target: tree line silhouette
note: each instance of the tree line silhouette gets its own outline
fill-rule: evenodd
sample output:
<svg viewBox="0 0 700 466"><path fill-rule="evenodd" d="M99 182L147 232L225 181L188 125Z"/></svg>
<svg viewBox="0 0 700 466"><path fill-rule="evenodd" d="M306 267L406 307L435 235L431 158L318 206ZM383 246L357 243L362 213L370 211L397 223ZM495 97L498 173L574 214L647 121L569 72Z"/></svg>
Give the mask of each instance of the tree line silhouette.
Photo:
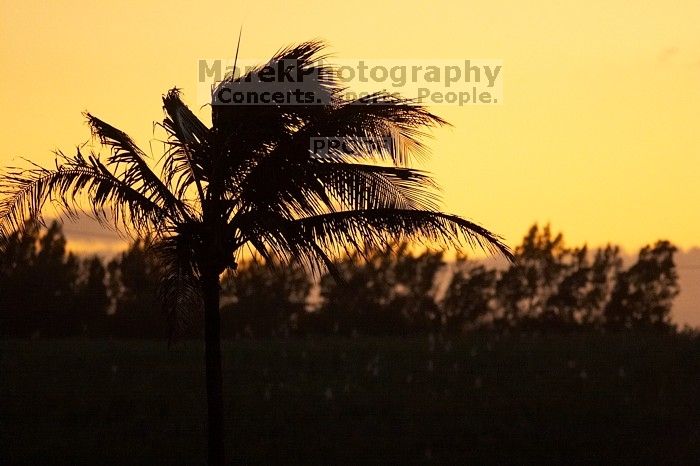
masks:
<svg viewBox="0 0 700 466"><path fill-rule="evenodd" d="M449 262L440 251L417 251L407 243L396 243L374 252L350 254L335 264L340 277L324 275L314 282L303 268L248 259L222 280L222 334L226 337L263 337L314 334L361 335L417 334L430 332L457 333L480 329L571 330L575 329L675 331L670 314L673 301L679 292L678 277L673 259L676 248L666 240L641 248L636 261L625 269L619 247L610 245L597 250L566 246L562 234L554 234L548 226L533 225L515 251L514 263L493 266L461 256ZM169 335L167 314L158 293L162 269L148 239L136 241L119 256L106 261L98 256L82 258L68 252L60 223L55 222L44 228L34 224L11 236L4 247L0 269L0 308L2 336L16 337L66 337L165 338ZM201 325L184 326L180 336L196 337Z"/></svg>

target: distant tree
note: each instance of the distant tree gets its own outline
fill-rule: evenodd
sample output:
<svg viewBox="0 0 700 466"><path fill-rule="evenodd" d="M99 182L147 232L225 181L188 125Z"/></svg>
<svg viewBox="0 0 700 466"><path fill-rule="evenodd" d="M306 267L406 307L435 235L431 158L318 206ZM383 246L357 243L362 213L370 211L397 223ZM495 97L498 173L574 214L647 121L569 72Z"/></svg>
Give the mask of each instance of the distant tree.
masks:
<svg viewBox="0 0 700 466"><path fill-rule="evenodd" d="M372 334L400 333L404 331L405 322L399 314L388 312L387 306L394 293L395 279L393 272L394 260L390 252L391 246L381 250L362 252L354 252L335 264L337 272L343 278L339 280L330 275L325 275L321 281L321 296L323 301L319 323L320 327L330 332L348 335L353 333ZM396 253L404 253L404 249Z"/></svg>
<svg viewBox="0 0 700 466"><path fill-rule="evenodd" d="M35 311L45 314L42 334L48 336L69 336L80 332L80 325L74 315L75 307L75 286L79 271L79 262L76 256L66 251L66 240L60 224L54 221L39 239L39 248L37 253L35 265L38 278L34 286L41 289L40 297L41 303Z"/></svg>
<svg viewBox="0 0 700 466"><path fill-rule="evenodd" d="M539 226L535 224L530 228L521 245L515 249L515 260L512 266L502 273L497 284L497 293L502 311L502 315L499 320L507 325L513 325L519 323L551 320L551 309L547 309L547 302L556 292L566 270L563 260L568 252L564 245L563 235L560 233L556 235L552 233L549 224L540 230Z"/></svg>
<svg viewBox="0 0 700 466"><path fill-rule="evenodd" d="M340 282L328 275L321 280L322 309L317 319L334 332L348 334L354 333L369 334L400 334L410 332L418 332L440 327L440 313L434 298L435 276L444 264L441 252L425 251L417 255L412 252L410 242L401 241L387 245L384 249L352 254L337 264L336 268L342 276Z"/></svg>
<svg viewBox="0 0 700 466"><path fill-rule="evenodd" d="M611 298L612 293L622 266L622 260L620 256L620 250L618 246L608 245L605 247L597 250L591 265L588 288L583 303L580 323L593 327L600 328L605 324L604 310Z"/></svg>
<svg viewBox="0 0 700 466"><path fill-rule="evenodd" d="M441 304L444 327L449 332L459 332L486 324L485 320L493 320L496 302L496 285L498 278L498 270L490 269L483 265L475 265L463 257L459 257L454 265L456 269L447 288Z"/></svg>
<svg viewBox="0 0 700 466"><path fill-rule="evenodd" d="M616 285L612 293L611 299L605 309L605 317L608 326L613 329L667 329L671 327L670 314L673 300L679 293L678 277L673 257L677 248L667 241L659 241L652 246L648 245L641 249L637 262L627 270L619 274Z"/></svg>
<svg viewBox="0 0 700 466"><path fill-rule="evenodd" d="M78 325L83 335L92 336L103 335L108 331L107 324L110 301L107 289L107 275L105 267L101 259L96 256L84 259L80 264L80 272L78 281L76 285L76 304L74 314L74 318L78 320Z"/></svg>
<svg viewBox="0 0 700 466"><path fill-rule="evenodd" d="M34 310L40 296L31 289L38 281L37 271L34 266L38 249L39 227L36 223L30 222L22 232L15 232L9 236L3 246L0 258L0 316L2 320L0 330L4 336L26 337L38 331L42 321Z"/></svg>
<svg viewBox="0 0 700 466"><path fill-rule="evenodd" d="M565 249L560 258L560 275L556 289L551 293L547 299L542 320L554 326L572 327L583 323L585 308L592 276L592 270L588 255L588 248L584 246L579 248Z"/></svg>
<svg viewBox="0 0 700 466"><path fill-rule="evenodd" d="M394 283L387 303L388 313L396 313L402 316L405 321L405 325L410 332L419 332L428 330L437 331L441 330L446 323L435 300L436 279L438 274L445 265L442 252L427 250L417 255L411 252L409 243L404 242L398 245L399 251L390 257L394 257L393 272Z"/></svg>
<svg viewBox="0 0 700 466"><path fill-rule="evenodd" d="M231 280L224 280L223 297L231 299L229 303L222 306L222 335L227 336L235 335L258 336L279 336L298 330L298 321L303 318L306 311L306 300L312 285L304 268L277 263L266 265L254 259L239 265L236 271L231 273Z"/></svg>
<svg viewBox="0 0 700 466"><path fill-rule="evenodd" d="M38 223L29 222L22 231L13 233L4 243L0 279L0 291L2 298L3 333L15 336L72 336L80 333L80 326L75 314L75 289L79 268L79 262L75 256L66 251L66 242L60 223L55 221L43 230Z"/></svg>
<svg viewBox="0 0 700 466"><path fill-rule="evenodd" d="M162 302L159 296L159 287L163 274L157 257L152 248L153 244L150 239L140 239L133 242L128 249L118 257L112 260L108 266L110 273L110 287L115 304L114 312L111 316L111 333L115 336L134 338L166 338L168 333L167 321Z"/></svg>

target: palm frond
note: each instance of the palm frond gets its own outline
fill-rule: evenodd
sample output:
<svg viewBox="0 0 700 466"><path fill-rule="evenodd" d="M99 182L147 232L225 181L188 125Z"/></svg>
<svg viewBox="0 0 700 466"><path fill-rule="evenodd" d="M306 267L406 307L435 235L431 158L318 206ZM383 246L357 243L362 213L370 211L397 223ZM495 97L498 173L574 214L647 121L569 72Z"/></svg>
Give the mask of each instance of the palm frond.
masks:
<svg viewBox="0 0 700 466"><path fill-rule="evenodd" d="M184 103L181 99L179 89L173 88L163 96L163 106L166 116L162 125L168 134L167 149L163 166L163 176L166 183L181 197L189 186L196 185L200 200L204 199L204 192L202 182L208 179L207 174L212 171L207 169L211 162L205 157L199 155L207 152L201 147L206 147L209 130Z"/></svg>
<svg viewBox="0 0 700 466"><path fill-rule="evenodd" d="M312 172L325 188L346 210L389 208L436 210L439 202L439 197L436 191L437 186L427 173L409 168L338 162L314 164Z"/></svg>
<svg viewBox="0 0 700 466"><path fill-rule="evenodd" d="M290 105L271 105L229 104L222 102L219 97L224 90L245 92L251 90L259 93L264 91L293 92L302 85L304 89L313 92L315 98L329 104L340 90L334 69L323 62L326 56L323 52L326 45L319 41L309 41L279 51L267 62L239 76L233 70L225 76L221 82L214 85L212 89L212 125L228 133L243 137L248 148L255 149L261 144L271 139L276 139L285 128L292 127L314 114L323 113L326 106L315 101L311 104L306 105L302 102L294 102ZM287 68L290 76L304 75L303 82L276 80L269 84L261 75L267 70L276 70L281 66Z"/></svg>
<svg viewBox="0 0 700 466"><path fill-rule="evenodd" d="M324 248L331 248L353 241L360 242L372 248L384 246L394 241L407 239L439 244L445 244L459 248L466 242L472 248L477 247L491 253L500 253L509 260L513 260L513 254L502 238L479 225L455 215L446 214L439 212L404 209L374 209L337 212L291 221L289 228L293 231L298 231Z"/></svg>
<svg viewBox="0 0 700 466"><path fill-rule="evenodd" d="M252 92L258 94L276 92L286 95L298 90L300 86L314 94L316 100L329 103L335 99L339 89L333 69L323 63L323 43L316 41L310 41L305 43L279 51L267 62L241 76L235 75L233 71L225 76L223 80L212 88L212 131L216 134L217 142L221 149L216 151L218 173L227 183L241 178L240 172L246 173L258 158L262 158L282 143L286 144L290 134L295 133L310 119L319 120L330 111L330 105L308 104L303 102L277 105L227 104L216 98L224 89L243 93ZM261 75L268 69L276 69L280 66L288 67L291 75L303 74L304 82L262 82Z"/></svg>
<svg viewBox="0 0 700 466"><path fill-rule="evenodd" d="M270 158L260 163L246 178L238 190L234 205L239 207L241 211L266 209L281 214L289 218L322 214L330 211L383 208L398 208L432 210L437 210L439 198L436 192L436 185L428 174L410 168L339 162L328 162L311 158L292 160L274 160Z"/></svg>
<svg viewBox="0 0 700 466"><path fill-rule="evenodd" d="M427 156L427 149L421 140L429 136L427 129L448 124L445 120L431 113L428 109L412 99L406 99L381 91L352 100L338 100L332 111L321 119L310 122L294 137L308 139L314 137L332 137L342 139L350 151L341 152L339 148L331 149L329 155L346 158L351 154L360 159L389 160L397 165L405 166L415 157L421 158Z"/></svg>
<svg viewBox="0 0 700 466"><path fill-rule="evenodd" d="M81 207L81 195L85 194L90 205L89 209L99 221L127 231L163 231L173 219L170 210L118 178L94 155L85 158L78 148L75 156L69 157L58 151L55 170L36 166L30 169L11 169L0 178L0 193L3 197L0 203L0 233L5 237L13 231L21 230L27 221L35 219L43 222L42 211L46 203L50 201L66 215L74 216Z"/></svg>
<svg viewBox="0 0 700 466"><path fill-rule="evenodd" d="M199 282L199 272L192 251L190 239L177 235L161 239L152 246L160 265L161 280L159 290L159 294L168 318L169 336L171 342L184 333L191 325L196 316L201 312L203 304Z"/></svg>
<svg viewBox="0 0 700 466"><path fill-rule="evenodd" d="M141 192L144 196L182 216L183 220L190 217L190 209L173 194L153 171L147 162L145 154L126 133L109 124L89 113L84 113L92 132L93 136L99 139L100 143L111 149L111 154L107 160L107 164L114 166L115 170L119 170L123 165L124 169L115 176L119 177L124 183Z"/></svg>

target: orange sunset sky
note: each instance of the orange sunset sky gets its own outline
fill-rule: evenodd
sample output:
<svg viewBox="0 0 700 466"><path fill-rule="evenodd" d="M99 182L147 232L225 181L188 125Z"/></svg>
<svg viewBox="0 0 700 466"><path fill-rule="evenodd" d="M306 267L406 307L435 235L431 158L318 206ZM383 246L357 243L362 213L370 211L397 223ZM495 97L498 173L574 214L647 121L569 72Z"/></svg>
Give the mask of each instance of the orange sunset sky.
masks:
<svg viewBox="0 0 700 466"><path fill-rule="evenodd" d="M53 162L53 149L69 151L90 137L80 112L87 110L130 133L145 150L159 156L161 147L154 139L152 122L161 119L161 95L174 85L183 89L185 99L206 119L207 108L199 109L197 66L201 58L232 58L241 24L244 28L240 56L244 59L266 59L283 46L315 38L326 39L338 60L366 59L411 62L447 59L502 59L504 103L493 106L436 106L432 110L452 123L454 127L436 130L430 146L434 157L421 167L433 172L443 189L445 209L478 221L504 236L515 247L532 222L551 222L555 230L564 231L568 244L620 244L629 253L662 237L686 250L700 246L700 169L700 2L692 0L670 2L639 0L574 1L382 2L362 0L340 3L307 0L239 2L129 1L99 2L78 0L47 2L2 0L0 52L3 74L0 90L0 165L22 165L21 156L46 165ZM700 252L696 248L681 265L685 317L700 294L690 295L687 284L698 282ZM68 227L73 250L103 249L113 236Z"/></svg>
<svg viewBox="0 0 700 466"><path fill-rule="evenodd" d="M197 61L202 58L233 56L240 25L244 24L241 58L266 58L282 46L314 38L325 39L338 59L426 60L481 58L502 59L505 104L493 106L437 106L432 109L455 127L436 131L431 145L434 158L422 167L433 172L443 189L446 209L476 220L499 232L515 246L532 221L551 222L573 244L615 242L632 251L659 238L667 238L686 249L700 244L700 218L697 214L700 197L700 46L700 1L626 1L440 2L379 2L360 0L349 3L302 1L213 2L149 1L99 2L74 0L62 2L3 2L0 32L3 84L0 88L0 165L21 164L20 155L41 163L51 163L53 149L71 150L90 136L80 112L88 110L130 133L149 152L153 121L161 118L160 97L169 87L180 86L193 107L197 106ZM161 148L154 142L151 147L157 156Z"/></svg>

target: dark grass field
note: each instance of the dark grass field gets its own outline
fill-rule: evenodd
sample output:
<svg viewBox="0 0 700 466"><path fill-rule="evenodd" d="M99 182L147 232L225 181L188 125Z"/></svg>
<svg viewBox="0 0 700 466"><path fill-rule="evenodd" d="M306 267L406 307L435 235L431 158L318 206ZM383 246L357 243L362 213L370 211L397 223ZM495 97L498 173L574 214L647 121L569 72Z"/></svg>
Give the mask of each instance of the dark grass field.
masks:
<svg viewBox="0 0 700 466"><path fill-rule="evenodd" d="M229 342L225 344L225 387L227 398L228 447L236 464L392 464L537 463L694 464L700 460L700 340L685 336L576 334L548 335L474 336L431 344L429 338L393 339L325 339ZM1 341L1 464L202 464L205 456L202 348L197 342L182 343L168 350L166 343L135 341L63 341Z"/></svg>

